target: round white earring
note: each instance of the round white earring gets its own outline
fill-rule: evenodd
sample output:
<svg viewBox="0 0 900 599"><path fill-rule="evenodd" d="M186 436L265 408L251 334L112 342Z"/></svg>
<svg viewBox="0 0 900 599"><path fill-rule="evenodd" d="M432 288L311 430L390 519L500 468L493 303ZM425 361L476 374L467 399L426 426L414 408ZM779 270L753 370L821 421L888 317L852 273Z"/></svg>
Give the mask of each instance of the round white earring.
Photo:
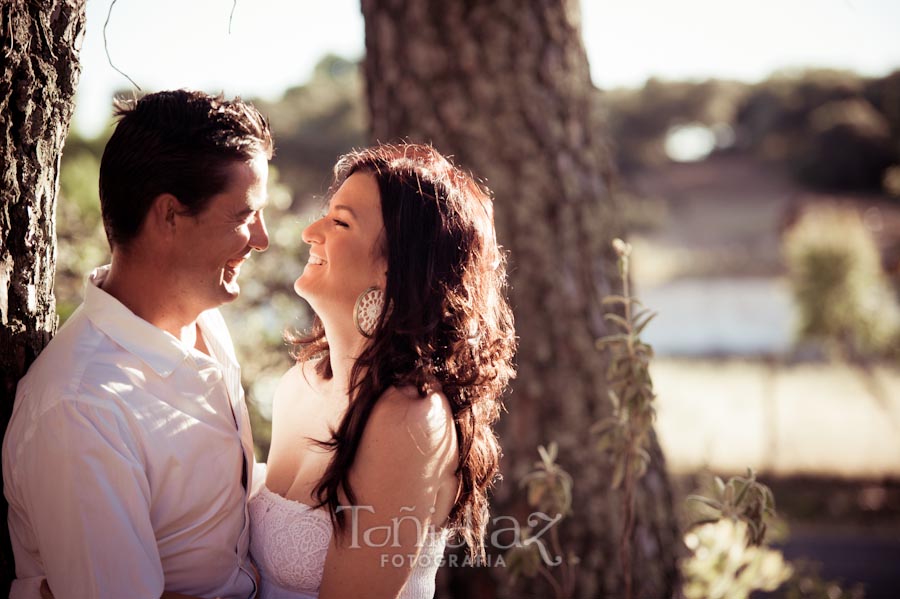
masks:
<svg viewBox="0 0 900 599"><path fill-rule="evenodd" d="M373 286L365 290L357 299L354 310L354 322L358 331L366 338L372 338L379 319L384 308L385 300L385 296L384 291L377 287Z"/></svg>

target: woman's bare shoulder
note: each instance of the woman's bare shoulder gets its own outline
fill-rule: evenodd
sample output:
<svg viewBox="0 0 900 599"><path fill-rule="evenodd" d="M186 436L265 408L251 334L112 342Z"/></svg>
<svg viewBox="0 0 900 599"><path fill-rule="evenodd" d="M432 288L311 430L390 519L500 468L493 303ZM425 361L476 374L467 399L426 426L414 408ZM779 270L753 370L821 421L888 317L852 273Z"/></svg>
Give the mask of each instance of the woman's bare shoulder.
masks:
<svg viewBox="0 0 900 599"><path fill-rule="evenodd" d="M449 444L454 444L456 439L453 414L448 400L441 391L432 391L422 397L413 386L389 387L379 399L374 408L367 424L367 435L374 440L383 439L392 441L389 446L381 449L395 451L407 456L410 451L423 456L446 452Z"/></svg>
<svg viewBox="0 0 900 599"><path fill-rule="evenodd" d="M290 410L297 407L312 391L310 380L317 376L310 362L301 362L295 364L282 375L276 387L273 398L273 418L277 412L284 410Z"/></svg>

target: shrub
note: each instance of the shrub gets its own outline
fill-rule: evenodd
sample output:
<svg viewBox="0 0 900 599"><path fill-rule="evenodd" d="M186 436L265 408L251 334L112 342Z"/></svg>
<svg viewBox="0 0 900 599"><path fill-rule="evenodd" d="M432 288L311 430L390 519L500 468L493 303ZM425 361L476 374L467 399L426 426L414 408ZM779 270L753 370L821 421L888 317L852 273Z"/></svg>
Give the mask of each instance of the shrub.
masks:
<svg viewBox="0 0 900 599"><path fill-rule="evenodd" d="M735 125L738 131L738 147L750 149L765 160L794 160L803 155L809 133L807 125L809 115L817 108L831 102L846 100L859 97L862 92L862 81L854 73L826 70L812 70L808 71L776 74L761 83L754 85L737 111Z"/></svg>
<svg viewBox="0 0 900 599"><path fill-rule="evenodd" d="M864 97L883 114L890 124L892 136L895 140L900 136L900 69L884 77L872 79L865 84Z"/></svg>
<svg viewBox="0 0 900 599"><path fill-rule="evenodd" d="M896 340L900 321L896 299L882 270L879 252L872 236L854 210L832 206L820 206L807 211L786 235L784 247L794 299L799 313L798 334L800 340L821 342L850 358L878 357L888 351Z"/></svg>
<svg viewBox="0 0 900 599"><path fill-rule="evenodd" d="M686 599L747 599L755 589L773 591L792 576L793 570L784 560L781 552L749 543L748 524L742 521L723 518L715 522L700 525L685 535L685 543L693 554L682 563L685 582L683 592Z"/></svg>
<svg viewBox="0 0 900 599"><path fill-rule="evenodd" d="M883 173L897 158L891 135L890 126L886 118L864 99L857 98L826 103L809 114L807 141L805 151L799 158L799 174L808 184L833 189L876 189L881 186Z"/></svg>
<svg viewBox="0 0 900 599"><path fill-rule="evenodd" d="M900 165L895 165L888 168L884 173L882 180L882 185L884 192L894 198L900 198Z"/></svg>

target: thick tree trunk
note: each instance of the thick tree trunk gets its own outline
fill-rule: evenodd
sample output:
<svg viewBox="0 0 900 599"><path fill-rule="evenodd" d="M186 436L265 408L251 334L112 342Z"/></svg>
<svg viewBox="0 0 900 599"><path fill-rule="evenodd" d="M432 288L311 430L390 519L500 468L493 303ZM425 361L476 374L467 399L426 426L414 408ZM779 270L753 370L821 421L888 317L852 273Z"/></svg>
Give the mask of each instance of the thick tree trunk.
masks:
<svg viewBox="0 0 900 599"><path fill-rule="evenodd" d="M607 462L596 453L588 428L611 411L605 384L605 356L595 349L595 340L607 333L600 298L620 288L610 242L620 232L610 188L612 163L581 37L579 5L575 0L492 0L488 3L458 0L361 0L367 28L365 70L373 140L387 141L399 138L430 142L485 179L496 195L496 216L499 240L510 252L511 295L520 343L517 378L502 423L505 482L494 500L494 514L521 513L521 498L515 483L535 463L537 445L558 441L561 462L575 479L574 515L562 522L563 545L580 556L577 597L621 596L622 579L617 549L621 523L620 498L609 490L610 474ZM677 581L675 562L678 540L670 488L661 451L654 446L654 464L639 486L634 565L636 597L672 597ZM454 594L473 597L506 593L501 589L485 590L483 576L477 591L463 578L477 578L470 572L452 572Z"/></svg>
<svg viewBox="0 0 900 599"><path fill-rule="evenodd" d="M55 215L60 156L74 108L74 94L80 71L78 54L85 25L85 0L4 0L0 5L0 149L1 156L0 211L0 415L4 432L12 410L17 382L54 334L57 324L53 285L56 258ZM6 503L2 502L3 532L0 544L0 595L6 596L13 576L13 561L5 525Z"/></svg>

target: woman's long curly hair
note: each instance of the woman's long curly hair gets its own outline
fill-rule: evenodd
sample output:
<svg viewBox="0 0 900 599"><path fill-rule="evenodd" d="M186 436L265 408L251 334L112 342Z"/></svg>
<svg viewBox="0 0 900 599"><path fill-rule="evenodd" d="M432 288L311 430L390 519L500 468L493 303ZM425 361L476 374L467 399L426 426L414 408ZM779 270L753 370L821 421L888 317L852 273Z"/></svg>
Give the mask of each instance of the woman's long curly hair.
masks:
<svg viewBox="0 0 900 599"><path fill-rule="evenodd" d="M335 164L331 195L355 172L371 173L378 181L384 225L384 253L388 265L384 309L371 339L351 370L349 407L330 440L319 443L334 453L314 492L320 506L327 506L340 532L346 529L338 495L340 490L352 506L356 501L349 477L368 418L380 396L391 386L414 385L422 397L435 388L446 395L454 418L459 450L457 471L461 492L449 516L449 527L466 540L471 556L484 556L484 537L488 516L488 493L498 475L501 450L493 428L502 408L501 396L514 374L515 339L512 312L505 297L506 277L504 256L496 240L490 191L428 145L402 144L377 146L347 153ZM327 379L332 378L327 341L321 321L316 317L310 332L292 339L298 361L314 360L317 374Z"/></svg>

